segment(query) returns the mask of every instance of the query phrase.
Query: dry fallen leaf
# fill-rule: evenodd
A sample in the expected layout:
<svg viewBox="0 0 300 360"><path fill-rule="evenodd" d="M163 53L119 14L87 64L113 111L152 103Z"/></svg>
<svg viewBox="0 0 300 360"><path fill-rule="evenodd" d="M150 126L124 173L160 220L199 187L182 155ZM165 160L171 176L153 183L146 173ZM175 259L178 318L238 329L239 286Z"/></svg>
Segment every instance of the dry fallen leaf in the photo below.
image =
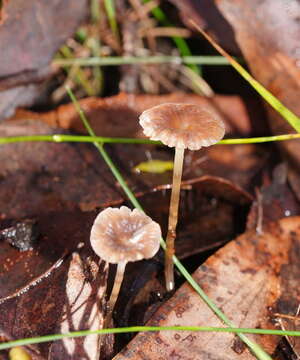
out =
<svg viewBox="0 0 300 360"><path fill-rule="evenodd" d="M226 134L239 134L245 136L254 130L256 134L262 133L264 128L264 124L262 120L264 116L259 103L255 100L244 100L237 96L231 96L217 95L212 98L208 98L194 94L174 93L166 95L135 95L122 93L118 95L106 98L87 98L79 101L90 122L92 127L99 136L134 137L138 136L145 137L139 124L138 119L139 115L145 110L156 105L168 102L177 102L190 103L207 106L211 111L216 112L221 116L226 125ZM81 120L72 103L58 107L56 110L45 113L34 113L22 110L19 110L13 119L36 119L45 121L48 125L78 132L86 132Z"/></svg>
<svg viewBox="0 0 300 360"><path fill-rule="evenodd" d="M60 334L72 331L78 331L84 329L93 330L102 329L104 322L104 313L105 304L104 299L106 287L106 279L107 264L102 263L98 264L90 258L82 258L77 252L73 252L69 267L66 284L66 301L62 313L62 318L57 330ZM101 347L101 337L96 334L81 338L67 338L51 344L48 359L58 360L59 359L75 359L84 358L92 360L99 358ZM87 275L87 269L89 269L89 278Z"/></svg>
<svg viewBox="0 0 300 360"><path fill-rule="evenodd" d="M50 2L43 2L35 0L12 0L2 2L0 9L0 40L1 48L5 50L0 57L0 93L2 101L5 94L5 102L0 105L0 120L10 115L18 105L23 105L31 104L34 98L40 96L39 87L33 84L39 82L49 76L52 71L49 65L55 53L68 37L70 37L87 14L88 4L87 0L78 0L74 2L69 0ZM25 85L32 84L31 86L26 88Z"/></svg>
<svg viewBox="0 0 300 360"><path fill-rule="evenodd" d="M108 265L95 255L89 246L89 232L96 213L83 213L77 210L73 212L53 213L38 216L38 224L41 234L35 246L32 250L21 252L13 247L8 257L10 268L7 268L7 261L1 261L0 271L2 284L4 280L10 285L7 291L11 290L8 296L0 298L0 336L8 340L71 331L87 329L100 329L103 324ZM33 359L79 359L78 354L86 359L96 359L99 352L100 340L97 335L84 338L68 339L53 343L29 346ZM19 278L23 286L19 288L15 278ZM52 259L58 259L54 267L51 263ZM0 242L1 254L5 244ZM2 294L6 287L2 285ZM32 279L33 272L37 275ZM16 289L12 289L15 285Z"/></svg>
<svg viewBox="0 0 300 360"><path fill-rule="evenodd" d="M300 50L299 46L300 30L300 24L298 20L300 15L300 3L296 0L276 0L257 0L249 1L219 0L198 2L194 0L172 0L179 8L185 19L193 19L198 25L203 27L203 19L210 30L219 35L225 23L229 30L229 34L234 36L255 78L283 103L287 107L300 117L299 93L300 89ZM300 160L299 153L300 141L288 141L279 144L289 163L289 180L299 200L300 198L300 170L299 166ZM295 131L282 116L269 107L267 107L269 114L269 124L274 134L296 133ZM220 22L215 20L220 18Z"/></svg>
<svg viewBox="0 0 300 360"><path fill-rule="evenodd" d="M7 218L13 218L17 219L51 211L72 210L78 206L83 210L94 209L98 206L119 203L123 200L123 194L114 186L115 181L109 170L95 149L91 144L75 144L66 143L60 144L40 142L34 143L20 143L1 145L0 158L1 167L0 172L1 185L0 190L0 202L1 212ZM53 134L53 129L43 123L35 121L18 121L14 122L7 122L0 124L0 136L11 136L35 134Z"/></svg>
<svg viewBox="0 0 300 360"><path fill-rule="evenodd" d="M296 259L300 246L300 217L290 217L268 225L263 234L259 235L252 231L247 232L231 242L208 259L194 274L194 278L203 288L208 296L217 304L236 326L243 327L250 327L275 328L272 318L278 304L285 302L285 310L296 312L295 304L300 298L299 286L290 287L298 281L300 268ZM206 333L161 331L157 333L140 333L132 341L114 360L131 359L218 359L222 360L247 359L253 359L253 355L245 348L233 334L217 333ZM178 325L195 326L224 326L220 320L212 313L195 292L188 284L184 284L153 316L147 325L164 326ZM273 352L279 339L275 336L252 336L248 335L264 347L269 353Z"/></svg>
<svg viewBox="0 0 300 360"><path fill-rule="evenodd" d="M101 295L97 289L103 294L106 274L106 269L101 262L99 271L100 279L95 276L98 266L94 258L90 253L89 245L82 246L89 236L89 230L96 215L95 212L81 212L77 210L73 212L53 212L37 215L36 220L40 234L32 250L20 252L17 248L6 242L0 241L0 252L3 256L0 268L0 279L2 300L0 306L0 333L8 339L20 338L26 336L39 335L86 328L92 325L101 327L102 321ZM251 196L224 179L204 177L183 184L182 213L178 229L180 240L177 249L181 256L199 253L221 245L242 228L246 220L246 213L251 201ZM164 289L158 277L162 267L159 256L151 261L146 261L128 265L128 270L117 309L117 326L124 326L135 321L143 321L148 318L162 301L161 295L155 299L154 293L164 294ZM32 352L41 354L39 359L48 358L50 352L52 359L68 358L66 352L86 355L86 342L78 339L73 342L68 341L32 347ZM156 189L151 193L146 193L140 199L148 214L153 216L162 224L166 222L169 202L169 189ZM100 313L95 324L90 319L95 311L95 307L99 307ZM97 351L97 339L95 338L91 351ZM68 311L69 302L74 311L70 317ZM202 235L200 240L198 235L201 230ZM234 216L239 212L239 217Z"/></svg>
<svg viewBox="0 0 300 360"><path fill-rule="evenodd" d="M1 212L8 218L29 217L41 212L58 211L65 209L73 209L78 206L84 211L92 210L99 206L118 204L124 199L124 195L104 162L91 144L55 143L34 142L36 143L20 143L1 145L0 160L1 164L0 175L1 182L0 193ZM265 145L260 146L250 145L239 146L216 146L210 149L197 152L187 152L184 170L184 178L190 180L209 174L221 177L227 178L248 191L253 187L252 180L262 170L271 150ZM172 154L167 148L150 146L116 144L105 147L133 191L137 193L148 191L162 184L171 184L172 172L166 172L159 174L145 173L137 174L133 172L134 167L141 162L150 158L168 161L172 160ZM120 129L118 125L123 122L122 113L118 107L120 103L103 106L103 100L99 100L103 107L96 101L95 111L92 117L97 128L100 132L107 131L99 126L111 121L109 128L112 136L123 134L132 128L135 134L140 131L137 119L137 113L132 114L129 120ZM8 121L0 125L0 136L35 135L61 133L61 129L51 127L36 120L19 120ZM73 105L65 106L64 114L72 117L74 113ZM68 123L68 127L77 127L76 123ZM56 113L46 114L48 118ZM35 117L44 117L39 114Z"/></svg>

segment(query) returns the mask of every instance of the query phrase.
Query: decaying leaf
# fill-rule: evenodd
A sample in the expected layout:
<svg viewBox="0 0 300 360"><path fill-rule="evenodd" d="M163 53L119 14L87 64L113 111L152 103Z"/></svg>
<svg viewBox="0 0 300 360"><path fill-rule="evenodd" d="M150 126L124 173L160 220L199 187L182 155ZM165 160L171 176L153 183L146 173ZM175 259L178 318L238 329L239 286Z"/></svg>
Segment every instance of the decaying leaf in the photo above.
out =
<svg viewBox="0 0 300 360"><path fill-rule="evenodd" d="M22 106L24 107L33 105L34 101L40 94L40 86L35 84L31 84L27 85L22 85L1 91L0 112L0 120L4 118L8 118L8 117L13 115L15 111L16 106Z"/></svg>
<svg viewBox="0 0 300 360"><path fill-rule="evenodd" d="M49 64L54 54L62 43L72 34L85 15L87 10L87 0L80 0L75 3L71 1L57 1L54 3L47 3L34 0L24 2L20 0L5 1L1 10L0 37L0 42L3 49L5 49L5 56L2 56L0 62L0 70L1 88L27 82L34 80L38 71Z"/></svg>
<svg viewBox="0 0 300 360"><path fill-rule="evenodd" d="M107 268L102 263L98 264L86 243L91 225L97 213L77 211L67 212L39 214L36 220L40 235L32 250L22 252L8 243L0 242L0 251L3 255L1 274L2 283L1 290L6 292L0 305L0 315L1 333L8 339L82 329L102 325L102 306L106 272ZM179 240L177 250L181 257L202 252L220 245L234 235L241 227L238 222L245 224L247 211L252 197L225 180L208 177L183 184L182 209L178 235ZM165 289L158 277L162 267L159 257L151 261L129 264L123 288L123 294L117 307L117 326L131 324L135 321L144 322L161 303ZM90 356L86 349L97 352L97 337L88 340L78 339L30 347L34 355L39 354L39 359L49 358L58 359L71 358L74 353ZM169 199L168 190L158 190L144 195L139 199L148 213L163 224L166 223ZM97 307L100 312L93 323L92 317ZM154 298L154 293L162 294ZM95 344L90 347L89 341ZM201 240L197 235L201 232ZM9 288L3 284L8 282ZM99 279L96 274L102 274ZM237 219L236 213L240 214Z"/></svg>
<svg viewBox="0 0 300 360"><path fill-rule="evenodd" d="M219 24L224 24L231 29L229 34L233 34L255 78L283 103L287 107L300 117L300 108L298 98L300 87L300 55L299 48L300 26L298 19L300 14L300 3L296 0L279 0L275 2L271 0L256 0L249 2L237 2L233 0L204 1L198 4L193 0L186 0L182 1L172 0L181 10L185 17L195 20L199 25L203 25L202 17L206 19L206 25L216 32L220 32ZM300 143L295 141L281 143L280 146L289 162L289 179L298 198L300 198L300 184L299 153ZM270 127L275 134L291 133L296 131L277 113L268 107ZM221 22L214 21L218 18L222 18ZM210 16L206 16L208 8Z"/></svg>
<svg viewBox="0 0 300 360"><path fill-rule="evenodd" d="M36 143L22 143L5 145L1 145L0 158L1 167L0 172L0 198L1 212L5 217L18 219L52 211L72 210L77 207L84 210L93 209L101 204L110 204L117 203L123 200L123 196L114 185L115 181L109 170L92 145L85 145L59 144L38 142ZM53 134L53 129L43 123L34 121L20 121L0 124L0 136L13 136L29 134Z"/></svg>
<svg viewBox="0 0 300 360"><path fill-rule="evenodd" d="M245 144L243 145L219 145L203 150L196 152L189 152L186 157L187 166L184 171L186 176L200 176L206 174L224 178L229 180L233 183L250 192L253 192L253 189L256 184L258 175L266 170L274 147L265 144L261 146L259 146L252 144Z"/></svg>
<svg viewBox="0 0 300 360"><path fill-rule="evenodd" d="M99 136L134 137L145 137L139 124L138 119L139 115L145 110L154 106L167 102L177 102L190 103L207 106L211 111L216 112L221 116L226 125L226 134L232 134L248 135L253 129L258 134L263 132L264 124L261 120L263 117L260 104L254 100L243 100L237 96L231 96L217 95L212 98L208 98L194 94L174 93L166 95L157 96L153 95L137 95L121 93L119 95L101 99L99 98L87 98L80 101L81 106L87 115L92 126L95 131ZM15 118L24 119L35 119L42 120L52 127L58 127L79 132L86 132L81 120L73 105L73 104L59 106L56 110L43 114L38 114L21 110L16 114Z"/></svg>
<svg viewBox="0 0 300 360"><path fill-rule="evenodd" d="M44 216L39 216L38 222L41 233L39 242L34 249L20 253L18 249L12 248L10 255L1 264L0 269L2 281L10 286L5 290L5 285L0 286L2 293L6 291L10 296L2 297L0 305L0 335L7 339L12 339L93 328L98 329L102 327L103 323L107 277L107 265L94 254L89 245L89 232L96 213L82 213L78 210L70 213L50 213ZM100 345L100 339L96 336L91 336L86 338L73 340L69 339L60 342L38 345L29 347L33 359L79 359L78 355L87 359L95 359L99 353ZM2 255L4 243L0 242L1 252ZM18 287L18 281L23 283L23 287ZM53 267L53 260L58 259ZM32 278L33 271L37 276ZM9 259L9 267L6 265Z"/></svg>
<svg viewBox="0 0 300 360"><path fill-rule="evenodd" d="M270 222L279 220L284 217L298 215L300 210L299 204L287 182L287 164L282 163L277 165L273 171L272 177L272 181L267 177L265 175L263 187L256 188L256 199L252 205L248 216L247 227L249 229L255 229L259 233L263 231L264 226Z"/></svg>
<svg viewBox="0 0 300 360"><path fill-rule="evenodd" d="M222 178L208 176L204 176L197 179L187 181L183 181L181 193L180 213L177 231L178 235L176 241L176 252L181 259L213 249L230 240L235 234L244 232L246 218L249 207L252 201L251 195ZM167 231L168 210L170 195L170 187L161 186L153 192L144 194L141 200L143 205L152 218L156 220L162 227L164 236Z"/></svg>
<svg viewBox="0 0 300 360"><path fill-rule="evenodd" d="M79 206L84 211L92 210L101 205L120 204L125 197L109 170L97 152L91 144L49 143L34 142L36 143L21 143L1 145L0 159L1 163L0 176L1 183L0 192L0 198L1 212L8 218L18 219L33 216L41 212L69 210ZM258 146L250 145L235 146L219 145L208 150L187 153L184 171L184 178L190 180L204 175L211 174L220 177L228 178L234 183L249 191L253 188L252 179L262 170L271 150L267 145ZM172 172L164 172L160 174L146 173L135 174L131 171L135 165L146 160L150 157L164 161L171 161L172 153L165 148L152 146L115 144L106 147L118 167L133 191L138 193L148 191L158 186L171 183ZM6 122L0 125L0 136L7 136L52 134L62 132L58 129L50 127L35 120L15 120ZM137 130L137 120L132 118L132 123ZM107 111L107 116L111 117L114 112ZM113 132L111 136L115 135L118 130ZM118 112L121 117L122 111ZM96 111L94 116L100 112Z"/></svg>
<svg viewBox="0 0 300 360"><path fill-rule="evenodd" d="M194 277L214 302L219 306L235 325L242 327L254 327L271 328L275 326L271 319L276 307L284 300L290 304L289 310L296 312L300 297L299 286L291 287L292 283L298 280L299 264L295 257L300 248L300 217L291 217L269 225L261 236L252 231L246 232L213 255L194 273ZM179 333L167 331L156 333L142 333L136 336L130 344L119 354L114 358L115 360L128 359L201 359L254 359L248 350L243 347L237 346L239 342L235 336L231 334L197 333L191 332ZM185 283L154 315L148 324L162 326L175 325L198 326L224 326L202 301L192 288ZM259 343L271 354L274 350L279 339L273 336L255 337L255 341Z"/></svg>
<svg viewBox="0 0 300 360"><path fill-rule="evenodd" d="M16 91L12 90L4 93L6 97L5 104L0 105L0 119L10 115L18 105L27 105L28 101L30 104L34 98L40 95L39 91L32 85L31 88L25 89L24 85L40 82L48 76L51 72L49 65L54 54L67 38L72 35L87 13L87 0L69 1L42 2L37 0L30 0L25 2L21 0L11 0L2 2L0 18L0 41L1 47L4 51L0 59L0 90L5 90L14 88L19 89L16 97ZM0 92L2 100L2 92Z"/></svg>
<svg viewBox="0 0 300 360"><path fill-rule="evenodd" d="M66 284L66 302L62 312L62 317L58 331L62 333L84 329L95 330L102 328L104 322L105 306L104 298L106 286L105 276L107 268L103 263L99 265L89 257L83 259L78 253L74 252L69 266ZM86 337L73 339L67 338L61 341L53 343L50 348L50 354L48 359L76 359L80 358L93 359L99 359L101 348L101 337L95 334ZM87 278L87 269L90 275Z"/></svg>

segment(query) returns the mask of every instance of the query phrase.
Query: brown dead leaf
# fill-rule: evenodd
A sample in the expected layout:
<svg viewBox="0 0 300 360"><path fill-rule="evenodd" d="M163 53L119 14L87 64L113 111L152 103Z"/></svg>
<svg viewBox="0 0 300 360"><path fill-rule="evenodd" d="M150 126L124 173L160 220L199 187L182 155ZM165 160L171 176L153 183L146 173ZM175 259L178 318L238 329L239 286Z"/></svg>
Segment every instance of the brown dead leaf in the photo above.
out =
<svg viewBox="0 0 300 360"><path fill-rule="evenodd" d="M23 258L18 255L19 250L13 248L9 260L11 268L7 270L5 261L1 261L1 275L11 289L15 285L15 290L9 297L3 298L0 304L0 335L8 339L12 339L72 331L80 329L100 329L103 324L103 310L107 276L107 265L94 254L89 245L89 234L90 228L96 214L76 212L52 213L39 217L38 222L41 232L41 236L37 245L32 251L22 252ZM69 339L55 343L30 346L34 359L76 359L80 358L95 359L99 351L99 337L93 336L81 339ZM23 288L17 288L16 277L21 277L24 284ZM54 254L61 260L51 267L50 257L54 258ZM31 272L38 274L38 278L32 279ZM4 291L6 286L2 285L0 290ZM0 242L1 250L1 254L4 243ZM45 251L40 251L41 247L45 247ZM64 256L59 258L59 254L64 254Z"/></svg>
<svg viewBox="0 0 300 360"><path fill-rule="evenodd" d="M89 255L84 255L89 247L86 243L83 248L77 249L78 243L86 241L95 213L69 212L39 214L37 220L40 236L33 251L21 252L9 244L0 242L0 252L3 256L1 272L2 278L1 291L9 291L4 284L8 283L11 290L3 300L0 306L0 313L10 315L4 319L0 317L1 333L9 339L20 337L87 328L91 322L84 323L81 317L91 319L95 304L101 305L101 301L96 296L94 286L93 296L89 297L90 287L98 281L81 269L81 264L90 264ZM178 235L179 240L177 249L183 257L205 251L219 245L231 237L239 229L243 213L243 223L245 223L245 215L251 199L249 195L223 179L205 178L185 183L182 198L182 209ZM159 292L163 294L164 288L157 278L159 272L162 268L161 263L157 259L129 265L126 271L126 276L118 307L118 325L148 318L161 301L161 298L153 299L154 293ZM167 218L169 199L169 190L157 190L143 196L140 200L149 214L163 223ZM67 351L71 349L81 355L90 348L84 341L78 339L70 344L71 340L52 344L49 351L49 344L33 347L34 353L42 354L40 358L45 358L50 351L50 358L57 359L64 358L68 359ZM68 320L65 308L69 302L76 311L72 312L72 317ZM91 313L82 304L84 300L88 296L88 307ZM23 323L16 321L15 316L23 319ZM7 257L11 268L7 269ZM202 234L200 241L198 235L201 230ZM96 344L90 351L97 350ZM237 222L236 212L240 214ZM18 328L12 325L17 322ZM32 301L36 305L32 309ZM48 250L50 243L52 251ZM68 295L69 301L65 300ZM13 312L17 308L17 313Z"/></svg>
<svg viewBox="0 0 300 360"><path fill-rule="evenodd" d="M281 163L275 167L273 172L272 181L265 175L263 187L256 188L256 199L253 203L248 218L247 229L255 229L259 232L263 231L264 225L270 222L279 220L284 217L298 215L300 211L299 203L287 183L287 167L285 163Z"/></svg>
<svg viewBox="0 0 300 360"><path fill-rule="evenodd" d="M236 41L232 28L219 10L217 6L216 1L204 0L200 1L190 0L171 0L169 1L179 8L181 16L186 26L190 26L189 19L193 19L200 27L206 29L214 35L220 44L231 52L236 55L240 55L241 51L237 42Z"/></svg>
<svg viewBox="0 0 300 360"><path fill-rule="evenodd" d="M176 252L181 259L196 254L202 253L208 250L214 249L226 242L238 233L242 233L245 228L245 220L252 198L249 194L237 187L231 182L221 178L210 176L204 176L194 180L184 181L182 185L180 205L180 215L177 230L178 235L176 241ZM145 194L139 199L147 211L161 226L164 234L167 234L167 223L169 208L170 190L169 186L160 186L152 192Z"/></svg>
<svg viewBox="0 0 300 360"><path fill-rule="evenodd" d="M208 107L212 112L218 112L226 124L226 134L234 134L247 135L253 130L253 124L261 124L254 129L257 134L262 133L264 125L262 120L264 116L259 103L254 100L243 100L237 96L229 96L217 95L212 98L207 98L193 94L173 93L173 94L157 96L153 95L135 95L122 93L116 96L101 99L99 98L87 98L80 101L82 107L89 119L92 127L99 136L134 137L144 136L141 128L138 122L139 115L146 109L165 102L177 102L192 103ZM43 114L38 114L19 110L13 119L37 119L45 121L48 125L78 132L86 132L81 120L72 104L59 106L56 110Z"/></svg>
<svg viewBox="0 0 300 360"><path fill-rule="evenodd" d="M117 203L123 201L123 195L115 186L115 180L95 149L90 145L59 144L39 142L35 143L21 143L1 145L0 152L0 179L1 183L0 192L1 213L7 218L18 218L34 216L38 214L53 211L71 210L78 207L84 210L93 209L101 205ZM31 121L19 121L0 124L0 136L7 136L33 134L52 134L54 130L41 122Z"/></svg>
<svg viewBox="0 0 300 360"><path fill-rule="evenodd" d="M230 0L223 0L218 2L218 7L234 29L237 41L255 77L259 81L277 97L291 110L300 116L300 109L298 96L300 89L300 70L299 65L300 57L299 48L300 26L298 19L300 12L300 5L298 1L294 0L287 2L283 0L277 1L275 5L272 0L257 1L249 3L238 4ZM289 162L289 179L299 199L300 195L300 159L299 155L300 143L296 141L279 144ZM277 113L269 108L270 118L270 126L275 134L295 132L287 122Z"/></svg>
<svg viewBox="0 0 300 360"><path fill-rule="evenodd" d="M104 313L103 305L105 305L104 298L106 287L106 276L107 265L102 264L98 265L96 261L89 258L83 258L77 252L73 252L70 264L65 288L67 301L62 311L62 318L59 327L59 333L81 330L84 329L93 330L102 329L105 311ZM61 341L52 343L49 352L50 353L48 359L75 359L84 358L92 360L99 358L101 347L101 337L96 334L81 338L66 338ZM87 268L89 268L90 273L87 278Z"/></svg>
<svg viewBox="0 0 300 360"><path fill-rule="evenodd" d="M14 114L16 106L29 106L33 105L35 99L39 96L41 91L39 85L33 84L23 85L4 90L0 92L1 99L0 104L0 121L3 117L5 119Z"/></svg>
<svg viewBox="0 0 300 360"><path fill-rule="evenodd" d="M217 17L222 17L229 28L234 32L234 36L255 78L263 85L285 105L300 117L299 93L300 89L300 55L299 48L300 26L299 20L300 10L300 3L296 0L279 0L275 3L271 0L256 0L249 2L239 2L232 0L218 0L201 2L201 6L196 6L197 1L191 0L178 1L172 0L181 10L185 17L190 18L197 22L199 26L204 25L200 18L205 18L208 26L215 31L220 31L219 23L213 20ZM289 163L289 180L299 200L300 198L300 143L296 140L279 144ZM274 134L294 133L295 131L278 113L268 107L270 125ZM205 17L209 8L214 16Z"/></svg>
<svg viewBox="0 0 300 360"><path fill-rule="evenodd" d="M253 327L274 328L271 318L273 306L286 300L296 313L297 308L291 304L299 303L300 296L299 287L292 287L293 283L298 281L299 264L295 257L299 250L300 222L300 217L291 217L269 225L262 235L257 235L253 230L242 235L220 250L206 261L194 274L194 278L203 288L207 294L224 312L232 321L236 325L240 327ZM114 358L115 360L128 359L205 359L210 358L223 360L244 359L254 359L248 350L242 347L238 350L235 336L231 334L198 333L162 331L157 333L142 333L136 336L130 344L119 354ZM224 326L188 284L184 284L153 316L147 325L164 326L178 325L195 326ZM274 352L279 337L272 336L249 336L262 345L270 353Z"/></svg>
<svg viewBox="0 0 300 360"><path fill-rule="evenodd" d="M0 40L1 48L5 50L0 58L0 90L5 90L24 85L39 82L47 77L51 72L49 65L52 58L55 53L68 37L70 37L86 15L87 11L87 0L72 1L70 0L64 1L60 0L55 2L43 2L36 0L29 0L25 2L21 0L12 0L3 2L0 15ZM5 102L5 112L0 108L0 119L3 118L13 111L18 105L24 104L24 95L15 97L15 89L8 93L8 98ZM36 89L32 89L30 96L31 100L36 93ZM22 93L25 89L21 87ZM28 100L28 92L26 95Z"/></svg>
<svg viewBox="0 0 300 360"><path fill-rule="evenodd" d="M73 209L78 206L84 211L92 210L100 206L118 204L124 199L124 195L106 165L91 144L49 143L20 143L1 145L0 160L2 165L0 171L0 199L1 211L8 218L20 218L34 216L38 213L46 213L50 211L61 211L65 209ZM211 175L227 178L237 185L248 191L253 191L253 178L258 175L265 165L271 150L267 145L258 146L252 145L218 146L196 152L187 152L184 170L184 179L191 180L204 175ZM172 172L168 171L161 174L145 173L138 174L133 171L134 167L141 162L151 158L169 161L173 159L173 152L164 147L136 145L115 144L105 147L133 191L137 193L146 192L158 186L171 183ZM0 125L0 136L10 136L58 133L62 131L33 120L12 120ZM131 128L130 121L132 125L133 132L141 132L137 120L137 114L131 115L131 120L126 121L118 131L119 126L122 121L122 111L115 108L119 106L118 101L116 105L107 105L103 121L109 123L110 119L120 119L109 125L110 136L123 135ZM97 116L102 113L97 104L96 110L92 117L95 123ZM73 106L69 105L65 108L74 114ZM97 130L102 133L99 126L105 122L99 121ZM47 117L56 114L51 112ZM52 117L52 124L56 124ZM68 127L73 126L68 122Z"/></svg>
<svg viewBox="0 0 300 360"><path fill-rule="evenodd" d="M86 216L76 212L62 216L62 213L56 214L50 212L44 215L40 214L36 220L36 225L40 235L30 250L22 251L1 239L0 244L0 260L1 264L0 271L0 304L8 299L17 296L49 275L55 270L76 247L79 241L78 237L82 232L82 226L81 221L85 220L91 222L92 215L88 212ZM70 223L67 227L65 223L67 219ZM71 236L72 232L76 232L77 236ZM5 223L1 222L1 229Z"/></svg>
<svg viewBox="0 0 300 360"><path fill-rule="evenodd" d="M206 174L224 178L230 181L236 185L252 193L255 186L261 174L262 173L268 170L268 163L274 150L271 145L242 144L244 145L219 145L210 147L206 149L202 149L197 152L187 152L186 159L187 166L184 171L185 176L200 176Z"/></svg>
<svg viewBox="0 0 300 360"><path fill-rule="evenodd" d="M5 49L5 55L0 58L0 75L1 89L14 86L21 83L31 82L35 80L38 71L48 65L54 54L62 43L72 34L85 15L87 10L87 0L81 0L74 2L71 1L41 2L34 0L24 2L21 0L11 0L4 3L1 9L0 38L0 42L3 49Z"/></svg>

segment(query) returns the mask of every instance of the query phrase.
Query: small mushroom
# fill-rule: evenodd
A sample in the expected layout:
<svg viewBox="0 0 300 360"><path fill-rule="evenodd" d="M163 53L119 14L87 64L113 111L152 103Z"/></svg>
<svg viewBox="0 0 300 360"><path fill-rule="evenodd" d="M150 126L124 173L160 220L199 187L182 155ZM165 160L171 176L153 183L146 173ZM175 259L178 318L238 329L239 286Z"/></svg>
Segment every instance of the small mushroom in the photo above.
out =
<svg viewBox="0 0 300 360"><path fill-rule="evenodd" d="M122 282L127 262L132 262L153 257L159 249L161 234L161 230L159 224L155 222L148 216L138 209L132 210L123 205L121 208L107 208L98 214L92 227L90 237L91 245L96 254L102 259L113 264L117 264L117 270L113 287L108 304L108 311L106 324L109 324L112 316L112 312L118 296Z"/></svg>
<svg viewBox="0 0 300 360"><path fill-rule="evenodd" d="M178 215L178 211L183 162L184 156L184 149L195 150L212 145L216 143L223 138L225 131L224 123L206 108L198 105L190 104L165 103L151 108L143 112L140 117L140 123L144 130L144 134L154 140L160 140L164 144L170 147L175 147L175 152L172 189L169 213L168 232L166 240L166 250L165 271L166 285L168 292L174 289L174 276L172 255L174 255L174 242L176 235L176 230Z"/></svg>

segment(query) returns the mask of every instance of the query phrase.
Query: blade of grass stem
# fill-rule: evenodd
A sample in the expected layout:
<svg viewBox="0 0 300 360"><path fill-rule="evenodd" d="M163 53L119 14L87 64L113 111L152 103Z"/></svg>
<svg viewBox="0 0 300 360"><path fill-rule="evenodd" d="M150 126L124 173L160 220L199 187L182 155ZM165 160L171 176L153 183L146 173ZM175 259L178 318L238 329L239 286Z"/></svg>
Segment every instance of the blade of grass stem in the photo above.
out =
<svg viewBox="0 0 300 360"><path fill-rule="evenodd" d="M89 96L91 96L95 95L93 88L90 83L85 73L78 64L74 64L71 66L71 70L68 66L63 66L63 67L67 74L68 78L72 79L73 80L84 89L85 93ZM69 47L65 45L60 49L60 53L67 59L62 59L60 60L65 60L69 59L70 61L73 57L73 55Z"/></svg>
<svg viewBox="0 0 300 360"><path fill-rule="evenodd" d="M224 139L217 143L218 145L222 145L227 144L225 145L240 144L261 143L269 142L284 141L288 140L299 139L300 138L300 134L298 133L296 134L289 134L277 135L261 137L247 138L226 139Z"/></svg>
<svg viewBox="0 0 300 360"><path fill-rule="evenodd" d="M87 44L91 49L92 55L96 57L100 57L101 53L101 44L100 39L99 30L101 15L100 4L99 0L91 0L90 9L91 7L91 18L93 25L92 31L92 35L88 40ZM96 94L101 94L103 90L103 75L102 70L100 66L96 67L93 67L93 86Z"/></svg>
<svg viewBox="0 0 300 360"><path fill-rule="evenodd" d="M67 142L90 143L106 143L131 144L141 144L160 145L165 146L159 141L155 141L147 139L135 138L104 137L98 136L65 135L61 134L55 134L51 135L33 135L10 137L0 137L0 144L5 144L23 142L51 142L60 143ZM300 134L286 134L282 135L278 135L262 137L227 139L223 139L215 145L249 144L293 140L300 138Z"/></svg>
<svg viewBox="0 0 300 360"><path fill-rule="evenodd" d="M180 69L181 73L188 79L189 79L191 85L188 86L197 94L204 95L202 96L210 97L214 96L214 92L212 88L210 86L202 77L197 74L189 67L185 66L181 66Z"/></svg>
<svg viewBox="0 0 300 360"><path fill-rule="evenodd" d="M298 132L300 132L300 119L282 103L270 92L251 76L251 74L245 69L211 38L208 34L204 31L192 20L190 21L193 25L212 45L220 54L227 58L230 63L247 82L259 93L259 95L267 101L269 105L273 107L277 112L281 114L284 119Z"/></svg>
<svg viewBox="0 0 300 360"><path fill-rule="evenodd" d="M134 333L139 332L173 331L206 332L236 333L238 332L242 333L266 335L289 336L300 336L300 331L292 331L280 330L249 328L235 328L207 327L185 326L166 326L162 327L152 326L135 326L131 327L113 328L95 330L85 330L60 334L46 335L38 337L27 338L6 342L0 344L0 350L5 350L17 346L22 346L60 340L66 338L71 338L80 337L97 334L103 335L106 334Z"/></svg>
<svg viewBox="0 0 300 360"><path fill-rule="evenodd" d="M217 306L205 293L199 285L193 278L176 256L173 256L173 260L175 265L191 286L196 291L211 310L218 316L221 321L229 327L234 327L231 321L226 316ZM103 143L98 143L94 142L94 144L98 149L106 163L109 167L134 207L143 211L144 211L140 204L129 187L121 174L105 150L104 151ZM241 333L237 332L237 336L245 343L256 357L260 360L272 360L272 358L257 344ZM88 132L91 136L95 136L95 134L89 123L76 98L69 87L66 89ZM165 242L161 237L160 242L161 247L165 250L166 246Z"/></svg>
<svg viewBox="0 0 300 360"><path fill-rule="evenodd" d="M119 32L117 23L116 18L116 14L114 0L104 0L104 4L107 15L111 29L116 38L119 39Z"/></svg>
<svg viewBox="0 0 300 360"><path fill-rule="evenodd" d="M176 56L158 55L156 56L125 56L121 57L117 56L108 57L92 57L84 58L62 59L54 59L52 63L58 66L71 66L75 65L82 66L109 66L141 64L160 64L164 63L187 64L212 65L230 65L230 62L225 58L221 56L182 56L184 57Z"/></svg>
<svg viewBox="0 0 300 360"><path fill-rule="evenodd" d="M100 4L99 0L91 0L90 6L91 18L92 22L95 23L96 23L100 20L101 16Z"/></svg>
<svg viewBox="0 0 300 360"><path fill-rule="evenodd" d="M94 95L101 94L104 86L103 81L104 75L103 77L102 68L99 66L94 66L92 67L93 75L93 79L92 84L94 93L92 94ZM95 34L89 38L87 42L87 46L91 49L93 56L99 57L100 55L100 40L98 34Z"/></svg>

